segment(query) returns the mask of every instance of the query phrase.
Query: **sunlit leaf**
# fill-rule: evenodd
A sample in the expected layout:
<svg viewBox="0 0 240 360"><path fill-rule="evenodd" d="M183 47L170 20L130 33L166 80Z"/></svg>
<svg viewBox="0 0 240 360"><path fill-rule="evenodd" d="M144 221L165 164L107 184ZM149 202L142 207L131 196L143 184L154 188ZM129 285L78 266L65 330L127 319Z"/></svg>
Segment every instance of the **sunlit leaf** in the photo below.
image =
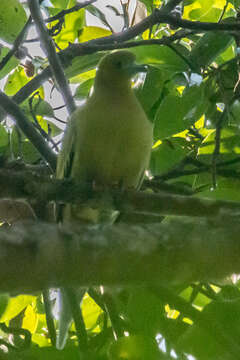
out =
<svg viewBox="0 0 240 360"><path fill-rule="evenodd" d="M200 118L203 113L204 109L203 96L203 89L201 85L193 85L192 87L186 88L181 97L179 96L169 95L164 98L157 111L155 117L155 139L162 139L168 137L172 135L180 132L186 129L190 126L194 124Z"/></svg>
<svg viewBox="0 0 240 360"><path fill-rule="evenodd" d="M79 41L82 42L88 41L94 39L108 36L112 34L111 30L110 32L109 30L94 26L85 26L79 37Z"/></svg>
<svg viewBox="0 0 240 360"><path fill-rule="evenodd" d="M14 55L0 71L0 79L4 78L5 76L19 64L19 61ZM0 64L3 59L8 53L10 49L6 47L1 47L0 45Z"/></svg>
<svg viewBox="0 0 240 360"><path fill-rule="evenodd" d="M23 7L21 3L17 0L1 0L0 5L0 39L1 39L9 43L13 43L16 38L18 34L22 29L27 19L27 16Z"/></svg>
<svg viewBox="0 0 240 360"><path fill-rule="evenodd" d="M84 324L85 322L86 329L95 329L96 332L97 323L99 318L99 317L103 312L103 311L94 301L87 293L84 297L82 304L82 313L84 320Z"/></svg>
<svg viewBox="0 0 240 360"><path fill-rule="evenodd" d="M173 72L177 72L186 71L188 67L187 63L178 55L171 49L166 46L149 45L151 46L139 46L130 50L135 54L137 58L137 62L144 64L147 64L157 66L163 70L168 70Z"/></svg>
<svg viewBox="0 0 240 360"><path fill-rule="evenodd" d="M6 309L0 319L1 322L5 322L10 320L16 316L24 309L30 304L31 304L35 301L36 297L35 296L25 295L18 295L20 296L12 297L10 298L7 306Z"/></svg>
<svg viewBox="0 0 240 360"><path fill-rule="evenodd" d="M28 330L32 333L34 333L37 327L38 319L38 317L35 311L35 310L32 305L28 305L25 311L23 320L22 325L23 328Z"/></svg>

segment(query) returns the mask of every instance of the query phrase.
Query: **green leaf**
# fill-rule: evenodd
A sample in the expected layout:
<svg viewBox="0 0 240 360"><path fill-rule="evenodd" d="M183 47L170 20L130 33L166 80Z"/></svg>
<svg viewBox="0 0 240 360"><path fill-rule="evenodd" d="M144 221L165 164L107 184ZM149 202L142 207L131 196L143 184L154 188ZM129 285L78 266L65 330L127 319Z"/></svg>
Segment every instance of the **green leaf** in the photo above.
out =
<svg viewBox="0 0 240 360"><path fill-rule="evenodd" d="M38 151L32 144L30 141L26 140L24 141L23 142L21 147L22 151L22 157L24 161L24 162L29 163L34 163L42 158Z"/></svg>
<svg viewBox="0 0 240 360"><path fill-rule="evenodd" d="M19 60L14 56L12 56L10 60L7 63L0 71L0 79L4 78L7 74L11 71L19 64ZM1 62L3 58L7 55L10 49L7 47L0 46L0 62Z"/></svg>
<svg viewBox="0 0 240 360"><path fill-rule="evenodd" d="M80 32L81 32L85 22L84 15L85 14L84 9L82 9L65 15L64 20L64 26L61 30L61 31L58 35L54 37L54 40L60 49L64 49L69 46L69 43L74 43L76 39L78 39ZM68 3L67 9L68 9L76 5L76 1L74 0L70 0ZM51 25L52 26L56 25L56 22L52 22Z"/></svg>
<svg viewBox="0 0 240 360"><path fill-rule="evenodd" d="M240 141L238 133L237 135L235 129L230 127L225 127L221 132L220 154L239 154L240 152ZM212 154L214 150L215 146L215 130L212 130L206 137L203 141L198 151L198 155L203 155Z"/></svg>
<svg viewBox="0 0 240 360"><path fill-rule="evenodd" d="M228 32L207 32L200 38L193 48L189 55L188 59L192 64L192 65L198 73L201 67L206 67L209 65L222 53L233 43L234 39Z"/></svg>
<svg viewBox="0 0 240 360"><path fill-rule="evenodd" d="M20 137L19 138L19 133L16 127L15 125L11 133L11 149L15 158L19 158L18 157L22 158L25 162L30 163L34 163L40 159L41 157L39 153L29 140L25 138L24 133L23 135L21 131L20 133Z"/></svg>
<svg viewBox="0 0 240 360"><path fill-rule="evenodd" d="M66 9L67 7L68 2L69 4L69 0L51 0L51 4L56 8L58 9L58 13L59 11L59 9Z"/></svg>
<svg viewBox="0 0 240 360"><path fill-rule="evenodd" d="M160 324L165 315L165 304L154 294L146 289L142 288L136 288L131 290L131 296L127 306L127 317L134 325L135 330L142 333L150 335L156 334L160 329Z"/></svg>
<svg viewBox="0 0 240 360"><path fill-rule="evenodd" d="M34 111L36 115L50 117L54 117L54 112L51 105L46 101L39 98L39 102L38 100L35 106L33 104Z"/></svg>
<svg viewBox="0 0 240 360"><path fill-rule="evenodd" d="M0 319L1 322L5 322L10 320L19 314L22 310L26 308L26 306L34 302L36 297L35 296L25 295L18 295L20 296L10 298L7 305L6 309L2 315Z"/></svg>
<svg viewBox="0 0 240 360"><path fill-rule="evenodd" d="M76 90L74 96L76 99L81 100L86 99L84 98L88 97L90 90L93 85L94 81L94 79L89 79L79 85Z"/></svg>
<svg viewBox="0 0 240 360"><path fill-rule="evenodd" d="M153 5L158 5L155 3L158 3L154 0L140 0L140 2L142 2L146 7L148 11L152 11L150 10L155 6Z"/></svg>
<svg viewBox="0 0 240 360"><path fill-rule="evenodd" d="M79 37L79 42L85 42L94 39L102 37L106 37L111 35L112 33L111 31L104 29L100 27L94 26L85 26Z"/></svg>
<svg viewBox="0 0 240 360"><path fill-rule="evenodd" d="M161 351L160 351L158 346L156 340L148 336L138 335L131 335L127 337L120 337L110 345L109 350L109 355L108 359L111 360L134 359L141 359L156 360L160 360L165 358L164 354L161 355Z"/></svg>
<svg viewBox="0 0 240 360"><path fill-rule="evenodd" d="M9 144L9 135L4 126L0 124L0 149L1 151L6 148Z"/></svg>
<svg viewBox="0 0 240 360"><path fill-rule="evenodd" d="M103 311L88 294L85 294L81 305L83 318L85 323L86 329L91 330L95 332L99 332L98 325L98 321L99 317L103 314Z"/></svg>
<svg viewBox="0 0 240 360"><path fill-rule="evenodd" d="M188 66L186 62L173 50L166 46L149 45L151 46L140 46L130 50L136 55L137 61L142 64L147 64L156 66L163 70L168 70L172 72L182 72L188 70ZM184 52L187 51L185 47Z"/></svg>
<svg viewBox="0 0 240 360"><path fill-rule="evenodd" d="M240 181L237 179L233 179L229 178L225 179L219 176L217 178L217 187L216 189L212 189L211 185L209 185L208 189L204 191L203 191L199 194L201 197L214 199L217 200L223 200L240 201L240 194L239 190L240 186ZM195 181L199 182L199 179Z"/></svg>
<svg viewBox="0 0 240 360"><path fill-rule="evenodd" d="M199 0L197 1L193 1L187 2L189 3L184 6L184 13L183 17L190 20L195 20L209 22L218 22L220 17L222 13L223 8L226 4L226 0L213 0L209 1L203 0Z"/></svg>
<svg viewBox="0 0 240 360"><path fill-rule="evenodd" d="M229 0L230 3L234 5L235 9L239 9L237 8L240 7L240 0Z"/></svg>
<svg viewBox="0 0 240 360"><path fill-rule="evenodd" d="M92 5L88 5L86 8L87 11L98 18L104 25L110 29L111 29L111 27L106 18L104 13L99 9L96 6Z"/></svg>
<svg viewBox="0 0 240 360"><path fill-rule="evenodd" d="M38 123L43 130L52 137L59 135L62 131L62 129L57 126L57 121L54 119L49 119L47 120L40 116L37 116L37 119Z"/></svg>
<svg viewBox="0 0 240 360"><path fill-rule="evenodd" d="M9 300L9 295L5 294L1 294L0 297L0 318L1 318L5 311L7 307Z"/></svg>
<svg viewBox="0 0 240 360"><path fill-rule="evenodd" d="M65 73L68 79L70 79L70 82L76 83L77 81L77 76L82 73L95 69L98 63L105 53L101 52L102 53L97 53L90 55L86 55L81 57L77 57L72 61L71 66L70 66L66 69ZM79 81L82 82L82 81L83 80Z"/></svg>
<svg viewBox="0 0 240 360"><path fill-rule="evenodd" d="M148 114L148 113L153 106L157 101L161 95L162 90L164 83L166 80L166 73L157 68L152 66L150 67L149 67L146 75L145 80L142 86L136 90L136 93L137 97L146 113Z"/></svg>
<svg viewBox="0 0 240 360"><path fill-rule="evenodd" d="M163 140L161 144L156 148L152 150L150 166L151 172L154 175L158 175L165 172L169 170L179 163L189 152L187 148L187 143L185 139L176 137L169 140Z"/></svg>
<svg viewBox="0 0 240 360"><path fill-rule="evenodd" d="M203 113L204 109L203 96L203 86L199 85L194 85L190 87L185 89L181 97L177 96L169 95L164 98L157 111L155 117L155 126L154 131L155 139L163 139L187 129L197 121Z"/></svg>
<svg viewBox="0 0 240 360"><path fill-rule="evenodd" d="M13 73L9 75L6 83L4 87L4 90L7 95L10 96L14 95L19 89L23 87L26 83L30 81L30 80L26 75L23 68L19 66L16 69Z"/></svg>
<svg viewBox="0 0 240 360"><path fill-rule="evenodd" d="M1 0L0 5L0 39L1 39L9 43L13 43L17 36L20 32L25 24L27 17L24 8L18 0Z"/></svg>

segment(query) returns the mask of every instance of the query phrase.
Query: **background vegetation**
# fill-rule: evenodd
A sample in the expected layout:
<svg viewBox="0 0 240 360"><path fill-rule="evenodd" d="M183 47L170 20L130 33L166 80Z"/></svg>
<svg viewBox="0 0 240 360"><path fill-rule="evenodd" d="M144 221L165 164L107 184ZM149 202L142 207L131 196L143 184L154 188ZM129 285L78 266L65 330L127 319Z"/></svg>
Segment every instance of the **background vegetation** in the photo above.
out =
<svg viewBox="0 0 240 360"><path fill-rule="evenodd" d="M2 87L0 94L0 198L0 216L2 223L0 235L1 264L0 329L0 359L162 359L238 359L240 351L239 336L240 290L235 272L239 272L238 219L240 207L240 166L239 35L240 0L162 0L119 1L119 6L109 2L106 7L98 7L100 1L53 0L40 2L44 22L41 18L38 1L0 0L0 76ZM100 253L93 253L99 245L91 243L89 253L85 242L83 248L88 260L79 257L76 261L60 262L61 252L52 245L57 234L55 224L47 224L51 207L50 200L73 201L73 194L82 197L82 191L68 183L53 181L56 158L66 120L62 107L66 103L68 112L72 111L74 104L69 87L70 82L75 101L85 101L91 90L98 61L109 50L127 48L136 54L137 61L148 65L148 73L135 78L133 85L137 96L154 127L154 143L148 177L142 185L145 192L123 195L114 194L124 212L122 223L105 233L102 229L85 229L63 233L67 237L90 239L106 237L107 245ZM70 329L67 345L63 351L57 351L51 341L48 328L52 321L45 316L43 288L78 282L88 286L81 305L84 325L79 351L74 323ZM53 309L54 325L58 330L58 308L55 291L51 290L51 305ZM34 45L40 43L46 54L43 58L34 55ZM115 16L123 26L117 33L112 20ZM54 267L58 262L62 264L62 278ZM104 291L100 288L103 278L108 286ZM51 96L60 99L58 106L54 105ZM86 14L92 14L92 21L86 22ZM38 35L31 35L34 27L38 28ZM144 259L144 252L152 254ZM97 255L101 259L94 266ZM51 87L50 97L46 87Z"/></svg>

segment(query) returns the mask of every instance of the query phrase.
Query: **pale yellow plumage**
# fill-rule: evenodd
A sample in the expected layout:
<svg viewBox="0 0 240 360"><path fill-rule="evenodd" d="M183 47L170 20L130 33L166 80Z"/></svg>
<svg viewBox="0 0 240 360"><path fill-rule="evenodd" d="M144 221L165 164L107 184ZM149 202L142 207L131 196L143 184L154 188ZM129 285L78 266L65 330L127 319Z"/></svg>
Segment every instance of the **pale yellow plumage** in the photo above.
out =
<svg viewBox="0 0 240 360"><path fill-rule="evenodd" d="M79 107L71 116L64 136L62 150L58 158L57 171L57 178L69 176L79 182L92 182L106 186L110 186L118 184L125 188L139 188L144 172L148 165L152 146L152 125L146 116L131 87L131 76L138 71L135 61L135 57L130 51L117 51L107 55L100 61L95 80L93 92L84 105ZM72 216L68 213L67 219Z"/></svg>
<svg viewBox="0 0 240 360"><path fill-rule="evenodd" d="M135 57L130 51L118 51L107 55L101 60L96 75L93 92L87 101L74 112L69 120L63 140L62 149L58 157L57 178L71 177L77 182L85 182L102 186L105 189L117 184L123 188L139 188L145 171L148 165L152 146L152 125L147 118L131 88L131 75L144 68L137 67L135 63ZM95 209L102 211L107 209L105 191L103 198L93 199L93 206L91 201L81 205L65 205L62 215L62 221L74 221L95 223L104 218L95 214ZM59 293L61 307L59 325L59 331L57 339L57 348L62 349L66 342L68 329L71 323L72 317L66 292L62 289ZM114 210L110 207L110 213Z"/></svg>

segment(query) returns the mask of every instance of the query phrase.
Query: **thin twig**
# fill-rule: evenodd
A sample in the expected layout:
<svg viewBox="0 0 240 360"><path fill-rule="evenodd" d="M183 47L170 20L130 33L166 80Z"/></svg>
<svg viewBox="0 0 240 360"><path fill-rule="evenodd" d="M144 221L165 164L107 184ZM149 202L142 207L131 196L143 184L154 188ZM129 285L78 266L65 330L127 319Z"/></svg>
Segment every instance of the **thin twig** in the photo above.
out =
<svg viewBox="0 0 240 360"><path fill-rule="evenodd" d="M44 130L40 125L37 120L35 112L33 108L33 98L35 97L31 97L29 100L29 104L30 112L34 121L34 124L35 126L43 137L44 138L48 141L53 145L53 148L58 151L59 150L56 144L53 140ZM39 100L40 101L41 101L40 97ZM38 105L37 103L35 107Z"/></svg>
<svg viewBox="0 0 240 360"><path fill-rule="evenodd" d="M229 3L229 0L227 0L222 11L219 19L218 22L219 24L221 22L225 13Z"/></svg>
<svg viewBox="0 0 240 360"><path fill-rule="evenodd" d="M80 9L84 8L93 3L97 1L98 0L89 0L82 3L79 3L72 7L68 9L60 11L59 13L45 20L46 23L49 23L60 19L64 17L66 17L64 16L73 12L79 11Z"/></svg>

